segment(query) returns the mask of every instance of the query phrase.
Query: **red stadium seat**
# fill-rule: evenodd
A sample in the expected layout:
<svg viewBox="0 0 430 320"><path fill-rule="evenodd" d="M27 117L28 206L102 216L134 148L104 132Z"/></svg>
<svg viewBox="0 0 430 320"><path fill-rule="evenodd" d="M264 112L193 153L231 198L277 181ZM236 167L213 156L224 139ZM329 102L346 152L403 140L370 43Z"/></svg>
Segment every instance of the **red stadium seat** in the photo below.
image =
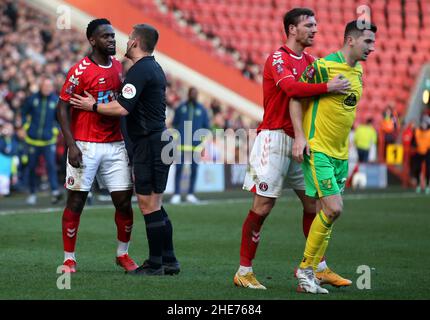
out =
<svg viewBox="0 0 430 320"><path fill-rule="evenodd" d="M232 46L240 53L243 61L249 56L262 67L268 53L285 42L282 21L282 14L293 7L304 6L312 8L316 13L319 31L314 47L307 50L316 56L325 56L341 46L345 23L357 18L357 7L366 3L371 9L371 20L378 25L376 51L363 65L365 70L364 87L372 90L365 94L359 113L365 117L375 112L379 115L386 104L387 96L402 101L403 108L422 63L430 59L430 0L405 1L403 7L401 0L369 0L364 2L360 0L353 1L337 0L205 0L163 0L170 10L174 8L181 10L185 16L194 16L202 26L205 32L214 32L220 39L224 46ZM192 39L193 28L179 26L172 14L157 13L158 7L151 0L128 0L145 11L150 11L168 25L173 26L185 37ZM201 40L197 42L206 50L216 51L211 42ZM221 60L230 65L235 62L226 55L219 55ZM422 28L420 18L420 7L423 21ZM404 86L406 90L394 90Z"/></svg>

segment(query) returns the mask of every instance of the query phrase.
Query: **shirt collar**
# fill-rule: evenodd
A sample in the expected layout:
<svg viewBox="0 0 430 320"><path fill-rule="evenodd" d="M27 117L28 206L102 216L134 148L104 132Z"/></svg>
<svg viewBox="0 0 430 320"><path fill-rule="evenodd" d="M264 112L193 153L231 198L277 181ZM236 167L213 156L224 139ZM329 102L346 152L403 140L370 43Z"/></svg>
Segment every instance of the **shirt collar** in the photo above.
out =
<svg viewBox="0 0 430 320"><path fill-rule="evenodd" d="M303 57L303 53L299 56L292 50L285 45L281 46L288 52L290 56L298 60L301 60Z"/></svg>

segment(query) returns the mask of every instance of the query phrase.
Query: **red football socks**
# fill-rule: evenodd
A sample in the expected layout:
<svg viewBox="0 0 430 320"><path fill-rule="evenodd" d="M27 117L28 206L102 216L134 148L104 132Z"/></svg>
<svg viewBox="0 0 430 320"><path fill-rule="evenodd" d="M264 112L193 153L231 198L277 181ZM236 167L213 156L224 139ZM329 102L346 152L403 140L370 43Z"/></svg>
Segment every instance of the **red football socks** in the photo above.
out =
<svg viewBox="0 0 430 320"><path fill-rule="evenodd" d="M242 230L242 236L240 252L240 265L243 266L248 267L252 266L252 260L254 259L260 238L260 230L264 221L267 216L261 216L250 210L248 215L244 222Z"/></svg>
<svg viewBox="0 0 430 320"><path fill-rule="evenodd" d="M72 211L66 207L64 210L62 220L62 229L63 241L64 251L69 252L75 252L75 247L80 219L80 214Z"/></svg>
<svg viewBox="0 0 430 320"><path fill-rule="evenodd" d="M313 221L316 215L316 212L309 212L303 211L303 219L302 221L303 233L306 239L308 237L309 231Z"/></svg>
<svg viewBox="0 0 430 320"><path fill-rule="evenodd" d="M115 221L117 228L117 239L122 242L127 243L130 241L132 228L133 226L133 212L131 209L129 213L124 213L117 210L115 213Z"/></svg>

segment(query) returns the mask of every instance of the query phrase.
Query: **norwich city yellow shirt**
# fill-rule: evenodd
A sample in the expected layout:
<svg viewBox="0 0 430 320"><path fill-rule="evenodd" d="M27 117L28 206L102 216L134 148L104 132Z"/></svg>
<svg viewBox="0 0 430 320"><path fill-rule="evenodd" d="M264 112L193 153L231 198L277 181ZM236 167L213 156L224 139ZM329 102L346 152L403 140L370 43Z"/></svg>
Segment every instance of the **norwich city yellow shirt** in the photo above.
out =
<svg viewBox="0 0 430 320"><path fill-rule="evenodd" d="M362 93L362 66L358 63L353 67L349 66L346 62L342 52L338 51L316 61L308 67L302 75L300 81L310 83L319 83L326 82L334 78L336 75L341 74L350 81L351 86L347 94L337 94L329 93L307 100L308 105L304 112L303 126L305 135L309 142L311 150L324 153L334 158L341 159L348 159L348 137L355 118L357 105Z"/></svg>

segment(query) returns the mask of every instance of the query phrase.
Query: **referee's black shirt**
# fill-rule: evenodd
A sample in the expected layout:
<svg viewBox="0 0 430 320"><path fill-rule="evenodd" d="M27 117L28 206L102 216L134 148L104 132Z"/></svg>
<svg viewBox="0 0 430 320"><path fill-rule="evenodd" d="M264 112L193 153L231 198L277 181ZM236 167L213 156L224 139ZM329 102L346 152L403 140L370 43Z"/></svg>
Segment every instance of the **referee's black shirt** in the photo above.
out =
<svg viewBox="0 0 430 320"><path fill-rule="evenodd" d="M129 70L123 83L121 92L117 100L120 105L126 109L129 113L126 117L127 131L133 144L143 137L155 132L160 132L166 129L165 123L166 101L165 93L166 87L166 78L164 72L153 56L146 56L137 61Z"/></svg>

